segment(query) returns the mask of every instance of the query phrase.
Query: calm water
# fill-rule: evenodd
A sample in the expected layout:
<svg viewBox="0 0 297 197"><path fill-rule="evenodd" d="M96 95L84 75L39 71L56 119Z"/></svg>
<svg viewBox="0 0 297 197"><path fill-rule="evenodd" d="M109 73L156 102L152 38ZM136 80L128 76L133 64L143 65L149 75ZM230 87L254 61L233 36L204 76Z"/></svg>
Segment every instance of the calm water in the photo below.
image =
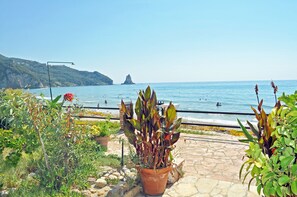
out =
<svg viewBox="0 0 297 197"><path fill-rule="evenodd" d="M149 85L156 91L158 100L172 101L173 103L178 104L178 109L189 110L225 111L232 112L252 112L249 106L258 106L254 89L256 83L259 87L259 97L264 99L264 107L268 113L274 105L274 94L269 81L246 81L244 82L206 82L184 83L156 83L146 84L124 85L98 86L68 87L62 87L52 88L53 97L69 92L74 93L79 103L85 106L98 106L96 105L107 107L117 107L121 100L136 102L138 90L145 89ZM280 96L284 92L288 94L294 93L297 88L297 81L274 81L279 90L276 96ZM180 116L191 118L213 120L221 120L221 119L233 121L237 118L233 116L217 115L195 114L180 114ZM49 88L43 89L32 89L31 92L37 95L43 94L47 97L49 97ZM216 103L221 102L221 106L217 107ZM104 103L106 99L107 104Z"/></svg>

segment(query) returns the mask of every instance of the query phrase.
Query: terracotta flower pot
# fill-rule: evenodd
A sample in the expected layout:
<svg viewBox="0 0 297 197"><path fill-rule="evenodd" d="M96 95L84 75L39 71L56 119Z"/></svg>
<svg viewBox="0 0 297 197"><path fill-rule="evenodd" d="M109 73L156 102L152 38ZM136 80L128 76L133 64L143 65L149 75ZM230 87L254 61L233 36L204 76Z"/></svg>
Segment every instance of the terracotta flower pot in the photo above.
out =
<svg viewBox="0 0 297 197"><path fill-rule="evenodd" d="M94 137L97 143L106 148L107 148L109 140L109 137L107 136L101 137L95 136L97 137Z"/></svg>
<svg viewBox="0 0 297 197"><path fill-rule="evenodd" d="M169 165L168 167L160 169L155 169L157 170L152 169L140 168L139 170L144 193L148 195L160 195L164 193L166 186L168 178L168 174L172 169L171 165L170 167Z"/></svg>

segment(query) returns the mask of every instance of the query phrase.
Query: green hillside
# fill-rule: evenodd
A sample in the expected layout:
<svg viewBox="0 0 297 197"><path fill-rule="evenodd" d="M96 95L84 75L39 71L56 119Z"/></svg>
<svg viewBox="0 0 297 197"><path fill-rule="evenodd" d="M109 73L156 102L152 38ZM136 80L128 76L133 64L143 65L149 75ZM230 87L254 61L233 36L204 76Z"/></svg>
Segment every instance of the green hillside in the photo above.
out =
<svg viewBox="0 0 297 197"><path fill-rule="evenodd" d="M40 88L48 86L48 76L46 64L44 64L34 61L27 60L16 58L9 58L4 56L0 54L0 88ZM112 85L113 83L112 79L96 71L94 72L81 71L65 66L50 66L51 84L53 87L58 86L78 86L101 85Z"/></svg>

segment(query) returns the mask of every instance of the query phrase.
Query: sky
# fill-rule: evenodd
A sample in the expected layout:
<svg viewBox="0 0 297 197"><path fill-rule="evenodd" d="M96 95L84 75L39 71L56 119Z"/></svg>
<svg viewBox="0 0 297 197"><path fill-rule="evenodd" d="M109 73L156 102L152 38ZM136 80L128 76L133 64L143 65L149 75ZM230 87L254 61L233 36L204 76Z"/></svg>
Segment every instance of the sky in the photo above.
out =
<svg viewBox="0 0 297 197"><path fill-rule="evenodd" d="M170 82L223 81L254 80L297 80L297 0L291 0L163 0L90 0L86 1L72 0L53 0L49 1L41 0L0 0L0 54L9 57L17 57L45 63L49 61L71 61L75 63L71 68L90 71L98 71L110 77L116 84L124 82L126 74L131 74L133 81L137 83Z"/></svg>

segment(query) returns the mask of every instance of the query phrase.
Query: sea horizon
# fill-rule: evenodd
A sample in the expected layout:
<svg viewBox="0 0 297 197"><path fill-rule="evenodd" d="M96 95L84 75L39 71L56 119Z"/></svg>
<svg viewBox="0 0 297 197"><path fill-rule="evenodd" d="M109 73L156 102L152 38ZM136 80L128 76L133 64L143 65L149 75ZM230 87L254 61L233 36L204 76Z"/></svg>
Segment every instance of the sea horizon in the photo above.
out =
<svg viewBox="0 0 297 197"><path fill-rule="evenodd" d="M271 86L271 81L264 80L262 81L249 81L199 82L180 82L158 83L141 83L129 85L122 85L118 84L99 86L86 86L64 87L52 87L53 97L70 92L74 94L78 104L87 107L119 107L120 101L136 103L137 95L139 90L144 90L149 84L156 92L158 100L162 100L166 102L172 101L177 107L180 110L205 111L233 112L252 113L251 107L257 107L257 101L254 89L256 84L259 86L259 98L264 100L263 106L268 114L275 104L273 90ZM222 120L236 122L236 118L247 119L254 118L252 117L208 114L182 113L178 114L186 120L213 122ZM283 92L290 94L294 93L297 89L297 80L274 80L274 82L278 87L277 97L281 96ZM44 88L40 89L30 89L29 91L37 96L42 94L47 98L49 98L49 88ZM222 105L217 106L217 102Z"/></svg>
<svg viewBox="0 0 297 197"><path fill-rule="evenodd" d="M180 81L172 82L174 81L160 82L136 82L133 84L129 84L115 83L111 84L95 85L74 86L52 86L52 88L57 88L57 87L61 88L74 87L81 87L98 86L106 86L121 85L125 86L134 85L141 84L139 85L148 84L146 85L155 84L165 84L184 83L218 83L222 82L226 83L241 82L269 82L274 81L272 82L285 81L297 81L297 79L280 79L278 80L221 80L215 81L217 80L201 81ZM26 88L25 90L45 89L47 89L49 88L47 85L46 87L38 88Z"/></svg>

